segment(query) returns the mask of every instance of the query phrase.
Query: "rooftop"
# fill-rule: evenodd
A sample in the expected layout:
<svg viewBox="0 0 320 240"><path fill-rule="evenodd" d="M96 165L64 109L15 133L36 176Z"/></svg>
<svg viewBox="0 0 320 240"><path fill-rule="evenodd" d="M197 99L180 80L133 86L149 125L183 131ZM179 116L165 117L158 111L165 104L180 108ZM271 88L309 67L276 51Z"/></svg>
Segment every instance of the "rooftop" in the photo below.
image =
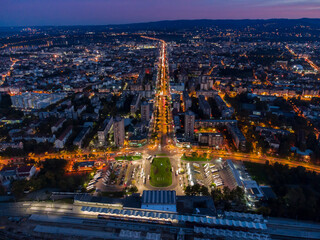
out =
<svg viewBox="0 0 320 240"><path fill-rule="evenodd" d="M176 204L176 192L174 191L157 190L153 190L149 191L145 190L143 191L142 200L142 204Z"/></svg>

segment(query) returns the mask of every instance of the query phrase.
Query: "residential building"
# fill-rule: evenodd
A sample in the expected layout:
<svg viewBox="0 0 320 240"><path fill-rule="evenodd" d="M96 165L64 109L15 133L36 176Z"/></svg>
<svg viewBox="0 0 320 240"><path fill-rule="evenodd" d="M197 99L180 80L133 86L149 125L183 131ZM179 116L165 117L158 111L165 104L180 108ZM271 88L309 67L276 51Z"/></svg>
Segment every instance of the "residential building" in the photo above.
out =
<svg viewBox="0 0 320 240"><path fill-rule="evenodd" d="M23 142L19 141L21 142L0 142L0 151L3 151L8 148L19 149L23 149Z"/></svg>
<svg viewBox="0 0 320 240"><path fill-rule="evenodd" d="M237 125L232 124L228 124L227 127L227 128L233 139L234 144L237 149L244 150L246 146L246 140L243 134L240 129L239 129Z"/></svg>
<svg viewBox="0 0 320 240"><path fill-rule="evenodd" d="M140 101L141 95L139 94L135 94L132 101L130 106L130 110L131 114L137 113L136 112L138 109Z"/></svg>
<svg viewBox="0 0 320 240"><path fill-rule="evenodd" d="M180 94L172 94L172 99L173 107L173 111L175 108L176 112L180 112Z"/></svg>
<svg viewBox="0 0 320 240"><path fill-rule="evenodd" d="M146 122L150 121L150 106L148 102L143 102L141 105L141 121L145 121Z"/></svg>
<svg viewBox="0 0 320 240"><path fill-rule="evenodd" d="M193 140L194 134L195 115L192 111L187 111L185 114L185 121L184 125L185 133L184 138L185 136L185 140Z"/></svg>
<svg viewBox="0 0 320 240"><path fill-rule="evenodd" d="M72 133L73 127L74 126L68 126L63 132L55 141L54 143L55 147L56 148L60 149L64 148L65 144Z"/></svg>
<svg viewBox="0 0 320 240"><path fill-rule="evenodd" d="M200 133L198 137L198 142L202 144L207 145L211 147L221 147L223 144L223 135L220 133Z"/></svg>
<svg viewBox="0 0 320 240"><path fill-rule="evenodd" d="M210 118L211 116L211 108L209 104L205 98L205 96L201 95L200 95L198 99L199 99L199 106L201 110L204 117L206 118Z"/></svg>
<svg viewBox="0 0 320 240"><path fill-rule="evenodd" d="M83 141L85 138L89 133L91 129L90 127L84 127L76 137L73 142L73 145L75 145L79 147L80 148L82 147L83 143Z"/></svg>
<svg viewBox="0 0 320 240"><path fill-rule="evenodd" d="M224 100L217 94L215 94L214 98L218 108L219 109L221 113L221 117L224 118L228 118L232 117L233 113L234 113L234 109L232 107L228 107Z"/></svg>
<svg viewBox="0 0 320 240"><path fill-rule="evenodd" d="M17 175L19 179L25 179L29 180L31 177L35 175L36 171L36 167L33 165L25 165L23 166L22 166L18 168L17 169Z"/></svg>
<svg viewBox="0 0 320 240"><path fill-rule="evenodd" d="M191 107L192 105L192 101L187 91L185 91L184 90L183 95L184 111L188 111Z"/></svg>
<svg viewBox="0 0 320 240"><path fill-rule="evenodd" d="M124 119L119 117L116 117L114 120L113 126L114 136L114 142L117 147L122 147L124 144L125 136Z"/></svg>
<svg viewBox="0 0 320 240"><path fill-rule="evenodd" d="M13 166L15 167L3 167L0 172L0 178L2 182L16 180L18 179L17 172L17 167Z"/></svg>
<svg viewBox="0 0 320 240"><path fill-rule="evenodd" d="M24 166L16 167L18 166L8 167L3 167L0 172L0 178L3 182L7 181L12 182L10 181L21 179L25 179L29 180L36 172L36 167L33 165L22 165Z"/></svg>
<svg viewBox="0 0 320 240"><path fill-rule="evenodd" d="M16 108L23 109L40 109L48 107L50 105L55 103L59 101L67 96L65 93L51 93L53 94L44 93L24 92L24 93L17 95L13 95L11 96L12 106Z"/></svg>
<svg viewBox="0 0 320 240"><path fill-rule="evenodd" d="M56 123L57 124L54 124L51 128L51 132L54 133L57 131L63 126L64 122L66 122L66 119L64 118L59 119Z"/></svg>
<svg viewBox="0 0 320 240"><path fill-rule="evenodd" d="M113 118L112 116L107 118L106 118L103 123L101 127L99 129L97 133L98 135L98 140L100 145L104 145L106 140L106 138L109 132L110 131L113 124Z"/></svg>

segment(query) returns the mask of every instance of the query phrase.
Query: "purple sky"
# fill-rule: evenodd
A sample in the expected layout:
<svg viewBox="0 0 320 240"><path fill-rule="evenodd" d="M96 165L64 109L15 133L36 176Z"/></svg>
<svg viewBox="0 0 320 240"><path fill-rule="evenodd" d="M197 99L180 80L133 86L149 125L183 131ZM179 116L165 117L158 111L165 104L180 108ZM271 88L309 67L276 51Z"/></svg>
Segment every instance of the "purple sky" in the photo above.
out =
<svg viewBox="0 0 320 240"><path fill-rule="evenodd" d="M320 18L320 0L0 0L0 26L22 26L45 25L78 25L126 23L180 19L241 19L245 18L254 19L281 18L300 18L304 17L315 18Z"/></svg>

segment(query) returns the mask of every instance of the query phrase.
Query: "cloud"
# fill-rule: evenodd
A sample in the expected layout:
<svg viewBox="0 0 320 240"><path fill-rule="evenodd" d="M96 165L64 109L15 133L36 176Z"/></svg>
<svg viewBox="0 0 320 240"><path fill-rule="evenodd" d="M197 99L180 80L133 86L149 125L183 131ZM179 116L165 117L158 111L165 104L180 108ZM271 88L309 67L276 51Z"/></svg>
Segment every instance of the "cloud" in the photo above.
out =
<svg viewBox="0 0 320 240"><path fill-rule="evenodd" d="M257 0L258 5L263 6L289 6L287 7L294 6L315 6L320 6L320 1L318 0L266 0L268 1L262 0Z"/></svg>

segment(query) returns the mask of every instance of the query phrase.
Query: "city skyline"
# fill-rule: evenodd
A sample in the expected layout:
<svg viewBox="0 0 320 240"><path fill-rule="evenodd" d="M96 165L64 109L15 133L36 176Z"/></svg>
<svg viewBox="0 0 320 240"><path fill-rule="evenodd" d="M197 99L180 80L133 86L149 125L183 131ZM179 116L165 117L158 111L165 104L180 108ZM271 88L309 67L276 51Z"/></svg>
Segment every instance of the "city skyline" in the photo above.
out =
<svg viewBox="0 0 320 240"><path fill-rule="evenodd" d="M0 12L0 197L0 239L78 239L211 240L255 239L260 240L283 239L320 239L320 4L319 0L100 0L2 0Z"/></svg>
<svg viewBox="0 0 320 240"><path fill-rule="evenodd" d="M97 0L89 1L85 0L75 1L76 0L57 1L49 0L45 1L33 0L28 1L20 0L14 0L12 1L4 0L0 13L0 26L31 26L60 25L95 25L118 24L159 21L164 20L195 19L260 19L283 18L293 19L300 18L316 18L320 16L320 3L315 0L272 0L267 2L259 0L258 1L250 0L239 1L235 0L227 1L218 1L202 0L198 1L190 0L156 1L138 0L134 1L124 0L120 1L110 0Z"/></svg>

